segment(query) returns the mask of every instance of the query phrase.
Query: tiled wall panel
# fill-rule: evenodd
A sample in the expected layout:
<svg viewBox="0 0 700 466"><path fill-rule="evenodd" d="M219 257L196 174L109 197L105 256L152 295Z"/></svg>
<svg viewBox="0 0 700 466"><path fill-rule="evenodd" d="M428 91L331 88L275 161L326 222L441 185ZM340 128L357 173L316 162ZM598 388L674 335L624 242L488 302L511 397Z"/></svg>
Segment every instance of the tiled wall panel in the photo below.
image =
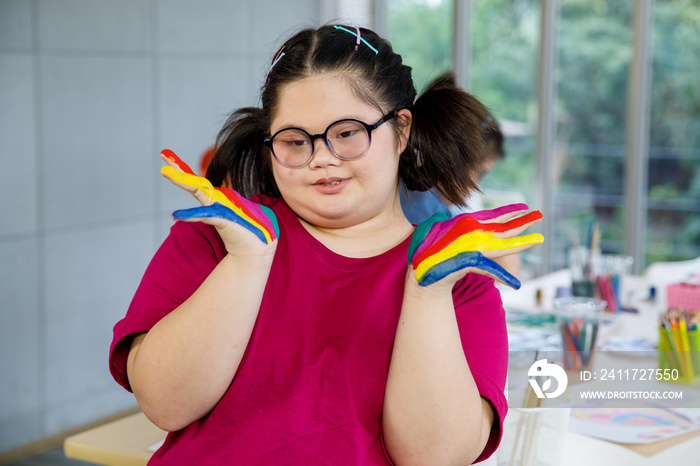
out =
<svg viewBox="0 0 700 466"><path fill-rule="evenodd" d="M182 0L32 0L0 0L0 263L0 453L134 407L134 398L115 383L108 372L107 355L114 324L123 316L150 259L172 225L169 214L174 209L195 205L192 198L160 177L158 150L171 147L196 168L202 151L212 142L228 114L237 107L259 104L257 93L270 59L283 35L318 22L319 0L205 0L194 2Z"/></svg>

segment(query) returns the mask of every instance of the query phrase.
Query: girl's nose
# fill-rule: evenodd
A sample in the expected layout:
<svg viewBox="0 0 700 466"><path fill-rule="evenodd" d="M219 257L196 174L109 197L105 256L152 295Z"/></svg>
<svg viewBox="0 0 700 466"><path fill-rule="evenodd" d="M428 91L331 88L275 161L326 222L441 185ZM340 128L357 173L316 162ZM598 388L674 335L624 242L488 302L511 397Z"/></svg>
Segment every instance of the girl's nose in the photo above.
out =
<svg viewBox="0 0 700 466"><path fill-rule="evenodd" d="M315 168L324 167L330 165L336 165L340 161L330 150L323 139L324 138L317 138L314 142L314 154L312 155L312 159L309 165L312 168L317 167Z"/></svg>

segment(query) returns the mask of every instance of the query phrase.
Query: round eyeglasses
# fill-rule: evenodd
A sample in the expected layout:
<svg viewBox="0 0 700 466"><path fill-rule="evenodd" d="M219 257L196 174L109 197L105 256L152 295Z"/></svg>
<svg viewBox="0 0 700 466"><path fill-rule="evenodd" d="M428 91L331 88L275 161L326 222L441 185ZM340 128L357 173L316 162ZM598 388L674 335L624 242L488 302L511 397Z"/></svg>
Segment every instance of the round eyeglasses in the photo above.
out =
<svg viewBox="0 0 700 466"><path fill-rule="evenodd" d="M277 132L270 137L264 140L264 144L269 147L276 160L281 164L290 168L301 168L307 165L313 158L315 153L314 142L318 137L322 139L331 153L338 158L345 161L354 160L363 156L369 149L371 142L371 133L382 124L395 117L396 113L392 111L373 124L368 124L356 119L343 119L330 124L323 133L313 135L300 128L285 128Z"/></svg>

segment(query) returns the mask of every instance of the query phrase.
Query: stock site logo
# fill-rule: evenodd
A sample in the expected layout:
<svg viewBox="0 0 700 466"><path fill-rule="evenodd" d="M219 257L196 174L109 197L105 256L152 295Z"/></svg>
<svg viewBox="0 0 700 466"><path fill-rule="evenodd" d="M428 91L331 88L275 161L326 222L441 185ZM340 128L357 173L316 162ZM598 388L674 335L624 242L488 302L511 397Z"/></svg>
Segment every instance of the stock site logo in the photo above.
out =
<svg viewBox="0 0 700 466"><path fill-rule="evenodd" d="M566 373L559 365L552 363L547 363L547 359L542 359L537 361L529 368L528 372L529 382L538 398L555 398L561 395L565 390L568 384L568 378ZM552 392L548 392L551 386L552 379L555 379L557 383L556 389ZM540 386L537 379L547 377L541 387Z"/></svg>

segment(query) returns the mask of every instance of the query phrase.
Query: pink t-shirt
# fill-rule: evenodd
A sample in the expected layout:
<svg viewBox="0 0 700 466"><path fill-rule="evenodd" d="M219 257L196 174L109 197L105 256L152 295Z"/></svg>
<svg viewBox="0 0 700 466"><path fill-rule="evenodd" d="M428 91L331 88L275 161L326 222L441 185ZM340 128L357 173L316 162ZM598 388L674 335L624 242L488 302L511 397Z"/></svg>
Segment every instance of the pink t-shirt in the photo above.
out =
<svg viewBox="0 0 700 466"><path fill-rule="evenodd" d="M149 464L290 464L391 465L382 446L380 428L384 391L402 301L410 238L379 256L361 259L344 257L329 250L308 233L283 200L258 195L252 200L271 207L278 217L281 234L255 327L240 365L226 394L210 414L177 432L170 433ZM110 355L110 369L116 381L130 391L126 370L126 360L132 335L148 330L168 313L187 299L199 286L227 252L215 229L205 224L176 222L148 267L124 319L116 323ZM454 288L453 295L464 351L479 392L493 403L497 419L480 461L488 457L498 445L507 408L504 392L507 367L507 342L504 310L492 279L470 273Z"/></svg>

